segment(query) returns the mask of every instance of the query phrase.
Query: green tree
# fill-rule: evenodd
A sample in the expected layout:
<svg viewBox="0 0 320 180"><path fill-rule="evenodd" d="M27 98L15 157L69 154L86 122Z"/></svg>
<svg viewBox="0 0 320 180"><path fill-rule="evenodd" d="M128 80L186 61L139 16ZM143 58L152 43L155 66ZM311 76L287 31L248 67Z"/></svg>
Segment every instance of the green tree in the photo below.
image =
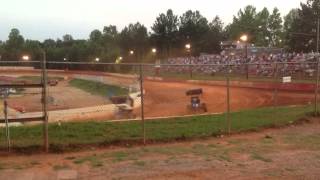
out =
<svg viewBox="0 0 320 180"><path fill-rule="evenodd" d="M89 40L88 45L89 43L90 54L92 57L95 56L101 56L103 52L103 49L104 41L102 32L99 30L93 30L90 34L89 36Z"/></svg>
<svg viewBox="0 0 320 180"><path fill-rule="evenodd" d="M34 60L42 60L43 58L42 52L41 49L41 43L39 41L33 40L26 40L24 44L23 51L22 49L23 53L27 54Z"/></svg>
<svg viewBox="0 0 320 180"><path fill-rule="evenodd" d="M68 47L72 46L73 40L73 39L72 35L68 34L65 34L62 39L63 39L63 44L64 46L68 46Z"/></svg>
<svg viewBox="0 0 320 180"><path fill-rule="evenodd" d="M202 51L210 53L219 53L221 50L220 42L224 40L224 27L223 23L219 17L220 16L216 16L209 24L210 29L205 36L207 37L207 40L206 40L204 45Z"/></svg>
<svg viewBox="0 0 320 180"><path fill-rule="evenodd" d="M256 15L255 19L257 26L255 27L259 29L256 32L255 44L258 46L265 46L263 47L269 46L270 33L268 30L269 22L270 18L270 14L267 8L263 8L262 11L261 11Z"/></svg>
<svg viewBox="0 0 320 180"><path fill-rule="evenodd" d="M3 59L10 60L19 60L24 46L24 39L22 35L21 35L19 30L14 28L15 29L12 29L9 35L8 39L5 44L5 51Z"/></svg>
<svg viewBox="0 0 320 180"><path fill-rule="evenodd" d="M138 22L134 24L130 24L124 28L121 32L119 36L119 43L123 54L127 57L126 60L133 61L139 60L140 61L142 60L144 55L148 50L147 51L148 45L148 35L147 28ZM134 51L134 54L129 54L129 51Z"/></svg>
<svg viewBox="0 0 320 180"><path fill-rule="evenodd" d="M283 30L284 31L283 38L283 43L285 44L285 48L288 49L290 49L290 42L294 39L293 35L291 31L293 30L292 28L294 27L294 23L299 17L299 9L293 9L284 17L284 21Z"/></svg>
<svg viewBox="0 0 320 180"><path fill-rule="evenodd" d="M153 42L156 46L160 48L160 52L165 56L170 56L171 54L172 48L176 47L178 42L178 30L179 20L177 15L174 15L173 11L171 9L167 10L166 14L162 13L156 18L156 20L151 28L153 32L151 36Z"/></svg>
<svg viewBox="0 0 320 180"><path fill-rule="evenodd" d="M270 16L268 21L268 25L267 29L269 32L269 40L270 44L269 45L273 47L276 47L280 45L282 41L282 32L283 34L282 27L282 20L281 15L278 9L274 7L273 12Z"/></svg>
<svg viewBox="0 0 320 180"><path fill-rule="evenodd" d="M227 32L229 35L229 39L236 40L238 40L242 34L247 34L250 36L249 41L254 42L255 42L257 37L255 36L259 33L257 33L259 30L257 20L256 21L257 15L256 9L254 6L248 5L250 6L246 6L243 10L241 8L239 11L236 16L233 17L233 21L227 28Z"/></svg>
<svg viewBox="0 0 320 180"><path fill-rule="evenodd" d="M307 2L305 3L301 3L300 6L301 6L298 10L297 14L291 14L287 16L292 16L294 20L291 24L290 22L290 18L286 20L287 27L286 32L286 38L285 42L288 49L292 51L296 51L300 52L301 51L305 52L316 51L317 44L315 43L317 42L316 37L317 21L320 16L319 14L320 10L320 0L307 0Z"/></svg>
<svg viewBox="0 0 320 180"><path fill-rule="evenodd" d="M55 40L51 39L46 39L42 42L42 46L45 51L46 51L47 61L63 61L64 55L60 53L61 50L62 49L57 47L57 42Z"/></svg>
<svg viewBox="0 0 320 180"><path fill-rule="evenodd" d="M207 19L201 15L199 11L192 11L190 10L186 12L180 17L179 35L180 34L182 45L186 43L191 43L192 45L192 54L197 55L202 52L202 49L205 49L206 43L206 35L210 30L209 24Z"/></svg>
<svg viewBox="0 0 320 180"><path fill-rule="evenodd" d="M43 41L42 46L45 48L43 49L55 48L56 47L56 43L55 40L51 39L47 39Z"/></svg>
<svg viewBox="0 0 320 180"><path fill-rule="evenodd" d="M102 39L103 36L101 31L96 29L97 30L93 30L90 34L89 39L91 42L96 42L100 43Z"/></svg>
<svg viewBox="0 0 320 180"><path fill-rule="evenodd" d="M1 40L0 43L0 61L2 59L3 55L4 51L5 52L4 48L4 44Z"/></svg>
<svg viewBox="0 0 320 180"><path fill-rule="evenodd" d="M108 25L110 26L105 26L103 30L103 50L100 56L103 61L110 62L114 62L116 58L120 56L120 50L118 41L119 39L119 34L116 26L112 25Z"/></svg>

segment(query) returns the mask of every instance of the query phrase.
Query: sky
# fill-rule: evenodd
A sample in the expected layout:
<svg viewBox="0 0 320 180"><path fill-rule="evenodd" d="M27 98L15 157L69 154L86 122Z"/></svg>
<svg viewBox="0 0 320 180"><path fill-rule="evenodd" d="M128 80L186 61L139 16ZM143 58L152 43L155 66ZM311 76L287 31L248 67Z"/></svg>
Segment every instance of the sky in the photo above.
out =
<svg viewBox="0 0 320 180"><path fill-rule="evenodd" d="M210 21L218 14L225 24L231 23L233 17L240 9L247 5L254 5L259 12L263 7L267 7L271 11L274 7L278 8L283 16L289 12L293 8L298 8L301 2L306 2L306 0L160 0L156 1L146 0L57 0L0 0L0 40L6 40L11 29L18 28L20 32L26 39L43 40L49 38L55 39L60 38L65 34L70 34L76 39L88 39L90 32L95 29L102 30L104 26L111 24L116 25L120 30L130 23L134 23L138 21L146 26L149 30L158 15L165 12L169 8L173 10L175 14L181 15L188 10L198 10Z"/></svg>

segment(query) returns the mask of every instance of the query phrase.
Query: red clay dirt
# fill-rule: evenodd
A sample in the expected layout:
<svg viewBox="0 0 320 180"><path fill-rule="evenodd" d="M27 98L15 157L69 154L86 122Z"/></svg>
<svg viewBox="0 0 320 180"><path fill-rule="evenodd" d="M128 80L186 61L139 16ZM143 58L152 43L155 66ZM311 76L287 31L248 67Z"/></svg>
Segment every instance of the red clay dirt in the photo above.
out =
<svg viewBox="0 0 320 180"><path fill-rule="evenodd" d="M201 97L202 101L207 104L208 113L220 113L226 111L227 93L226 87L209 85L199 85L191 83L181 82L169 82L145 81L144 85L145 93L145 117L177 116L192 114L193 112L188 111L187 106L190 102L190 97L186 96L186 91L190 89L202 88L204 93ZM231 111L235 111L254 108L272 106L274 105L273 96L273 90L267 90L248 88L240 88L232 87L230 90ZM306 92L297 92L281 91L277 93L277 105L281 106L286 105L297 105L308 104L312 102L315 94Z"/></svg>
<svg viewBox="0 0 320 180"><path fill-rule="evenodd" d="M63 179L88 179L92 180L109 179L173 179L267 179L319 179L320 175L320 154L319 150L320 130L320 126L319 119L315 119L308 123L296 126L293 125L283 129L268 129L261 132L249 133L234 135L230 137L212 138L194 141L152 145L140 147L97 149L93 148L83 152L79 152L60 154L48 154L20 155L12 154L8 156L0 156L0 162L1 166L0 173L0 179L22 180L29 179L35 180L50 179L54 180Z"/></svg>
<svg viewBox="0 0 320 180"><path fill-rule="evenodd" d="M210 85L201 85L184 82L169 82L145 81L144 85L145 93L145 117L177 116L194 114L195 112L188 110L187 105L190 104L190 97L186 96L186 91L190 89L202 88L204 93L201 97L201 100L207 104L208 113L221 113L226 111L227 94L226 87ZM110 103L107 98L92 95L81 90L71 87L65 82L60 82L58 86L54 87L49 87L49 96L53 98L55 102L49 104L49 110L55 110L77 108L108 104ZM273 106L273 91L271 90L256 89L250 88L240 88L232 87L230 90L231 111L236 111L246 109ZM29 89L23 97L11 98L9 100L9 106L19 108L23 107L26 112L30 112L41 111L40 99L41 95L39 90L35 92ZM313 93L303 92L298 92L280 91L277 95L277 105L281 106L286 105L297 105L308 104L312 102L314 98ZM140 109L137 109L135 114L140 115Z"/></svg>
<svg viewBox="0 0 320 180"><path fill-rule="evenodd" d="M70 86L67 80L63 81L61 80L57 86L48 86L49 106L49 110L57 110L70 109L88 107L108 104L112 103L108 99L103 97L91 94L76 88ZM41 90L37 89L26 89L21 97L13 97L8 99L9 107L16 109L23 108L27 112L36 112L41 111L42 106L40 102L41 98Z"/></svg>
<svg viewBox="0 0 320 180"><path fill-rule="evenodd" d="M208 113L220 113L225 112L227 108L226 106L227 98L226 99L227 90L225 86L199 84L195 83L182 81L178 82L166 81L167 80L161 81L147 80L144 81L145 99L145 117L149 118L154 117L179 116L195 114L195 112L190 111L187 107L190 103L190 97L186 96L186 91L191 89L202 88L204 93L201 98L201 101L207 104ZM273 100L273 90L237 87L230 87L230 93L231 111L273 106L275 101L278 106L291 105L300 105L309 104L314 101L314 92L294 91L280 91L278 92L276 101ZM76 108L101 105L110 103L106 98L95 96L78 89L68 86L67 82L63 82L55 87L49 87L49 96L53 97L57 102L49 105L49 110ZM60 71L58 72L51 72L55 77L58 73L61 76L65 76L66 74L72 78L74 74L104 76L111 81L116 81L120 84L131 84L138 83L137 77L129 76L123 76L115 74L101 73L90 74L89 72L67 72ZM28 112L37 111L41 111L40 94L36 95L28 94L27 96L11 99L8 105L21 106ZM140 108L134 111L138 118L140 115ZM18 72L10 72L10 74L17 75ZM22 71L20 74L24 74Z"/></svg>

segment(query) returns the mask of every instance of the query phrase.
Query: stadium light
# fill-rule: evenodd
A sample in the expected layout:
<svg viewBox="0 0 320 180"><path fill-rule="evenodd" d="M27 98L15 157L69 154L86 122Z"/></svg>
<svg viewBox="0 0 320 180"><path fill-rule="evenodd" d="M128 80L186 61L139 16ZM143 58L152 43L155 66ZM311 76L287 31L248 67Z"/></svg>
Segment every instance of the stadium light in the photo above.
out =
<svg viewBox="0 0 320 180"><path fill-rule="evenodd" d="M64 61L67 61L67 58L63 58Z"/></svg>
<svg viewBox="0 0 320 180"><path fill-rule="evenodd" d="M123 59L123 57L121 56L115 59L117 60L115 62L116 64L120 64Z"/></svg>
<svg viewBox="0 0 320 180"><path fill-rule="evenodd" d="M22 61L23 60L27 61L31 58L27 55L23 55L22 57Z"/></svg>
<svg viewBox="0 0 320 180"><path fill-rule="evenodd" d="M191 43L190 45L189 43L185 45L185 48L188 50L192 49L191 48Z"/></svg>
<svg viewBox="0 0 320 180"><path fill-rule="evenodd" d="M241 41L246 42L247 42L248 38L248 36L244 34L244 36L243 34L240 38Z"/></svg>
<svg viewBox="0 0 320 180"><path fill-rule="evenodd" d="M152 50L152 54L153 52L155 54L157 51L156 47L155 49L154 47Z"/></svg>
<svg viewBox="0 0 320 180"><path fill-rule="evenodd" d="M95 61L98 62L100 61L100 58L96 57L98 58L95 58Z"/></svg>
<svg viewBox="0 0 320 180"><path fill-rule="evenodd" d="M130 50L130 55L133 55L134 53L134 51L132 50Z"/></svg>

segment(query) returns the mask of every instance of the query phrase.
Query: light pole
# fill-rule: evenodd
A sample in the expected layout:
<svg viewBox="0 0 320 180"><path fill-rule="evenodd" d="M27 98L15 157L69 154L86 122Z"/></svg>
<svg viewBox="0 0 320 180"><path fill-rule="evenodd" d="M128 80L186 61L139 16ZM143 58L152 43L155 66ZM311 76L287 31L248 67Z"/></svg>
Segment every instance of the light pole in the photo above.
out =
<svg viewBox="0 0 320 180"><path fill-rule="evenodd" d="M152 55L154 59L155 62L156 60L157 49L156 48L152 48L151 53L152 51Z"/></svg>
<svg viewBox="0 0 320 180"><path fill-rule="evenodd" d="M191 52L191 44L189 43L185 45L185 48L188 55L189 61L189 67L190 77L192 80L193 76L192 67Z"/></svg>
<svg viewBox="0 0 320 180"><path fill-rule="evenodd" d="M158 63L157 60L156 56L157 52L157 49L155 48L152 49L152 54L154 58L155 68L155 76L159 76L160 72L160 67L161 69L160 65L159 61Z"/></svg>
<svg viewBox="0 0 320 180"><path fill-rule="evenodd" d="M132 62L135 62L135 58L136 59L134 55L135 55L135 54L134 50L130 50L129 53L130 58L128 59Z"/></svg>
<svg viewBox="0 0 320 180"><path fill-rule="evenodd" d="M152 53L155 54L157 53L157 49L156 48L152 48Z"/></svg>
<svg viewBox="0 0 320 180"><path fill-rule="evenodd" d="M248 45L247 40L248 42L248 36L244 34L244 36L243 34L240 38L241 41L245 43L245 56L246 70L246 78L248 81L249 76L249 72L248 61Z"/></svg>
<svg viewBox="0 0 320 180"><path fill-rule="evenodd" d="M66 57L64 58L63 59L63 60L66 64L65 69L66 67L66 71L68 71L69 67L68 63L68 59Z"/></svg>

